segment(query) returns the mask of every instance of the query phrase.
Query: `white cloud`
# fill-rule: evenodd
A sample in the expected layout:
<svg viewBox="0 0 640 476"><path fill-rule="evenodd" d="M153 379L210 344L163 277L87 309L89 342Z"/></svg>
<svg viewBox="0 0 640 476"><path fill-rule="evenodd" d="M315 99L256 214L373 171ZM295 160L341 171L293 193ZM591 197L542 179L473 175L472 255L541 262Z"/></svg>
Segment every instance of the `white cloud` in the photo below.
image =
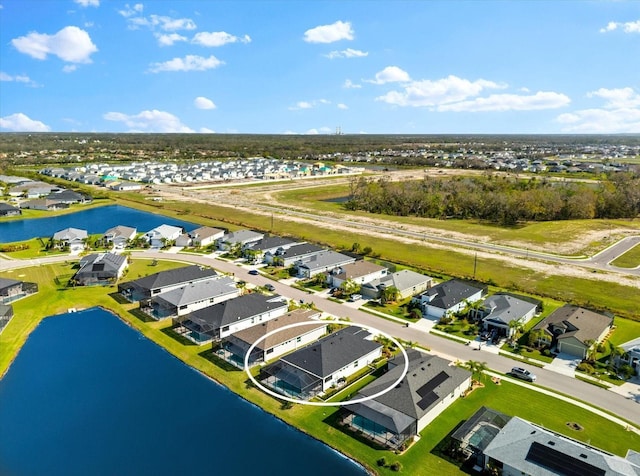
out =
<svg viewBox="0 0 640 476"><path fill-rule="evenodd" d="M77 65L73 64L74 65L65 65L62 70L66 73L70 73L76 71L77 69Z"/></svg>
<svg viewBox="0 0 640 476"><path fill-rule="evenodd" d="M100 0L74 0L75 3L83 7L93 6L94 7L98 7L100 4Z"/></svg>
<svg viewBox="0 0 640 476"><path fill-rule="evenodd" d="M90 55L98 51L87 32L75 26L67 26L53 35L44 34L33 32L25 36L19 37L11 40L12 45L19 51L34 58L42 60L46 59L49 54L54 55L66 62L77 63L91 63Z"/></svg>
<svg viewBox="0 0 640 476"><path fill-rule="evenodd" d="M205 97L199 96L201 97L196 97L194 100L194 105L196 108L201 109L208 110L217 108L213 101Z"/></svg>
<svg viewBox="0 0 640 476"><path fill-rule="evenodd" d="M379 72L375 74L375 79L371 80L366 80L366 82L377 84L384 84L392 82L406 82L410 81L410 77L408 73L396 66L388 66Z"/></svg>
<svg viewBox="0 0 640 476"><path fill-rule="evenodd" d="M295 110L310 109L315 107L321 104L330 104L331 102L325 99L316 99L318 100L306 101L301 101L297 102L294 106L289 107L289 110Z"/></svg>
<svg viewBox="0 0 640 476"><path fill-rule="evenodd" d="M376 98L377 100L400 106L425 107L432 107L455 102L464 101L471 97L477 96L485 89L498 89L506 87L505 85L481 79L475 81L471 81L452 75L448 77L433 81L429 80L413 81L405 85L403 90L399 91L390 91L384 95Z"/></svg>
<svg viewBox="0 0 640 476"><path fill-rule="evenodd" d="M343 85L343 88L350 89L358 89L362 87L360 84L353 83L350 79L346 79Z"/></svg>
<svg viewBox="0 0 640 476"><path fill-rule="evenodd" d="M165 71L203 71L216 68L225 63L213 56L213 55L207 58L195 55L188 55L183 58L177 57L162 63L154 63L150 66L149 71L155 73Z"/></svg>
<svg viewBox="0 0 640 476"><path fill-rule="evenodd" d="M215 133L215 130L212 130L208 128L204 127L203 127L199 129L200 134L201 133L205 133L209 134L211 133Z"/></svg>
<svg viewBox="0 0 640 476"><path fill-rule="evenodd" d="M180 119L170 113L153 109L142 111L135 115L129 115L118 112L109 112L103 115L104 119L106 120L124 123L131 131L167 133L191 133L195 131L181 123Z"/></svg>
<svg viewBox="0 0 640 476"><path fill-rule="evenodd" d="M118 13L122 16L126 18L142 13L143 9L143 4L139 3L138 3L131 6L128 4L125 5L125 9L123 10L119 10Z"/></svg>
<svg viewBox="0 0 640 476"><path fill-rule="evenodd" d="M319 133L319 131L317 129L313 128L305 132L305 134L310 135L318 135Z"/></svg>
<svg viewBox="0 0 640 476"><path fill-rule="evenodd" d="M37 83L29 78L28 76L24 75L17 75L13 76L6 73L0 71L0 81L13 82L17 82L26 84L33 87L37 87Z"/></svg>
<svg viewBox="0 0 640 476"><path fill-rule="evenodd" d="M612 89L602 88L587 94L588 98L602 99L606 100L601 108L589 108L559 115L556 119L557 122L564 125L563 132L580 133L640 133L640 93L629 87L624 88Z"/></svg>
<svg viewBox="0 0 640 476"><path fill-rule="evenodd" d="M50 127L40 121L33 120L23 113L16 113L11 115L0 118L0 128L9 130L15 132L50 132Z"/></svg>
<svg viewBox="0 0 640 476"><path fill-rule="evenodd" d="M328 25L323 25L307 30L304 34L304 41L311 43L332 43L341 40L353 40L354 36L354 33L350 22L335 21L335 23Z"/></svg>
<svg viewBox="0 0 640 476"><path fill-rule="evenodd" d="M543 92L541 91L531 95L505 94L493 94L487 97L482 97L471 100L457 102L450 104L439 105L436 110L441 111L468 112L479 112L496 111L500 112L516 110L516 111L535 110L552 109L567 106L570 102L570 98L566 95L554 92Z"/></svg>
<svg viewBox="0 0 640 476"><path fill-rule="evenodd" d="M242 42L243 43L250 43L251 39L247 34L242 37L238 37L223 31L219 32L200 32L195 35L192 40L192 43L208 47L218 47L230 43Z"/></svg>
<svg viewBox="0 0 640 476"><path fill-rule="evenodd" d="M187 41L187 38L174 32L169 34L155 34L156 37L160 46L170 46L177 42L182 41Z"/></svg>
<svg viewBox="0 0 640 476"><path fill-rule="evenodd" d="M339 103L338 105L337 103L337 108L342 110L346 110L349 109L347 105L343 103Z"/></svg>
<svg viewBox="0 0 640 476"><path fill-rule="evenodd" d="M348 48L340 51L332 51L324 56L330 59L345 58L364 57L368 56L368 52L364 52L360 50L350 49L352 48Z"/></svg>
<svg viewBox="0 0 640 476"><path fill-rule="evenodd" d="M604 27L599 30L602 34L603 33L614 31L620 28L625 33L640 33L640 20L635 21L627 22L610 22Z"/></svg>

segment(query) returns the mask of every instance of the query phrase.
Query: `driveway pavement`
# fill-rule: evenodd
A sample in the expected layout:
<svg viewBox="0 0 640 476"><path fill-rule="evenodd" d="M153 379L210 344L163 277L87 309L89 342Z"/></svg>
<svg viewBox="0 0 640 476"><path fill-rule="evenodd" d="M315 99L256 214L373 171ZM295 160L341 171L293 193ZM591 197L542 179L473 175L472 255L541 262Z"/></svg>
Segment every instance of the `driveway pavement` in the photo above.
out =
<svg viewBox="0 0 640 476"><path fill-rule="evenodd" d="M548 369L567 376L574 377L575 375L575 371L581 360L570 354L566 353L559 353L553 360L551 363L544 366L545 369Z"/></svg>

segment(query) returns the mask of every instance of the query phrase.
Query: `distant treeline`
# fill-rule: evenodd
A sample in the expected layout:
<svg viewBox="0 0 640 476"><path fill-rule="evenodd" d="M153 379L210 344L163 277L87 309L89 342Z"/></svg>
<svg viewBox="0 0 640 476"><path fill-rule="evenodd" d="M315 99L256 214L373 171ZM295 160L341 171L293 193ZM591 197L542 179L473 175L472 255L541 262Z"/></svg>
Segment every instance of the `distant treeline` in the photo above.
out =
<svg viewBox="0 0 640 476"><path fill-rule="evenodd" d="M618 173L598 183L562 182L539 179L523 180L502 176L464 177L441 179L427 177L421 181L391 182L385 179L369 179L361 177L351 182L349 199L345 203L345 208L392 215L437 218L478 219L508 225L523 221L539 221L600 218L634 218L640 215L640 177L625 173Z"/></svg>

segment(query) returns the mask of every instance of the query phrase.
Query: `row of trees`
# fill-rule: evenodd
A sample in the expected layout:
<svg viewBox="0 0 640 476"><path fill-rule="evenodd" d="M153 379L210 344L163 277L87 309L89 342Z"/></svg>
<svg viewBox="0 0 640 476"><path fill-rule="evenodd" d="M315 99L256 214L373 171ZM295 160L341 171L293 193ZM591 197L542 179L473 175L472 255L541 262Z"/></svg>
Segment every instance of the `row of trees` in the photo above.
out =
<svg viewBox="0 0 640 476"><path fill-rule="evenodd" d="M480 219L507 225L514 224L520 221L538 221L599 218L634 218L640 214L640 177L625 173L617 173L598 183L560 182L534 178L525 180L502 176L462 177L442 179L426 177L422 180L406 182L392 182L385 178L372 180L365 177L354 179L350 185L350 196L344 207L351 210L364 210L369 212L403 216L416 216L432 218Z"/></svg>

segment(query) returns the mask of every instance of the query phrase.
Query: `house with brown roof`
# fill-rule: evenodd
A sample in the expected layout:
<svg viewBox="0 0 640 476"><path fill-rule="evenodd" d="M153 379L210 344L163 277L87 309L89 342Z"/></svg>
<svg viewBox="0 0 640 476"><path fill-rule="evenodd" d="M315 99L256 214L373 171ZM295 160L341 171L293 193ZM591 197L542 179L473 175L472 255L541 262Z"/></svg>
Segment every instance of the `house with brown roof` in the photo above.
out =
<svg viewBox="0 0 640 476"><path fill-rule="evenodd" d="M387 268L365 260L362 260L344 265L334 269L328 276L328 283L333 287L340 287L345 281L352 281L361 285L387 276L388 270Z"/></svg>
<svg viewBox="0 0 640 476"><path fill-rule="evenodd" d="M573 305L565 305L552 313L535 326L532 330L542 330L546 336L542 339L549 343L551 348L555 348L559 353L567 353L582 359L586 357L590 348L603 341L610 331L613 324L613 316L609 316Z"/></svg>

